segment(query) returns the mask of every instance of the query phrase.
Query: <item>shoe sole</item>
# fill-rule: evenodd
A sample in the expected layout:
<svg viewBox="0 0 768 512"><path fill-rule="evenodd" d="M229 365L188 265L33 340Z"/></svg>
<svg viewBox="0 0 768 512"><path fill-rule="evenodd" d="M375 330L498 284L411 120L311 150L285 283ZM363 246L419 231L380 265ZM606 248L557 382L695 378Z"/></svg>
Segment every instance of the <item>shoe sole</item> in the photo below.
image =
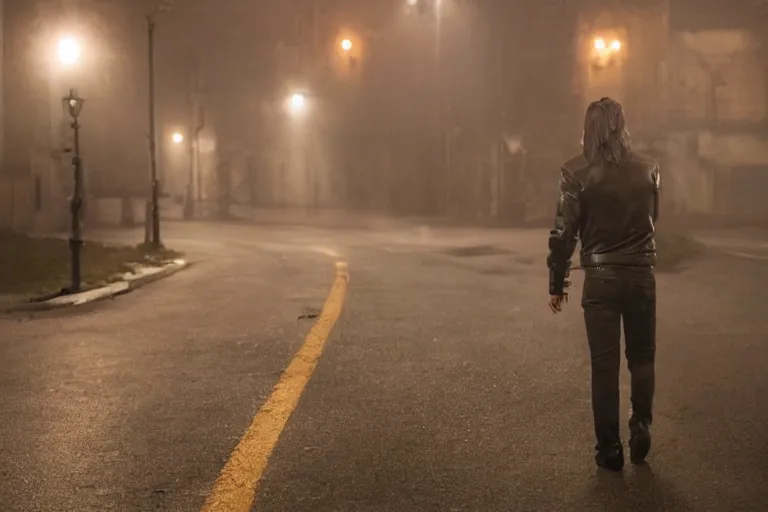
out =
<svg viewBox="0 0 768 512"><path fill-rule="evenodd" d="M610 463L606 464L602 464L598 463L597 466L607 471L614 472L619 472L623 470L624 465L623 461L619 463L610 464Z"/></svg>
<svg viewBox="0 0 768 512"><path fill-rule="evenodd" d="M596 456L595 459L597 466L606 470L614 472L617 472L622 470L625 464L625 460L623 451L619 451L615 457L604 459L602 457Z"/></svg>
<svg viewBox="0 0 768 512"><path fill-rule="evenodd" d="M638 465L644 464L651 447L651 438L649 434L645 433L637 434L637 437L631 441L630 452L630 459L633 464Z"/></svg>

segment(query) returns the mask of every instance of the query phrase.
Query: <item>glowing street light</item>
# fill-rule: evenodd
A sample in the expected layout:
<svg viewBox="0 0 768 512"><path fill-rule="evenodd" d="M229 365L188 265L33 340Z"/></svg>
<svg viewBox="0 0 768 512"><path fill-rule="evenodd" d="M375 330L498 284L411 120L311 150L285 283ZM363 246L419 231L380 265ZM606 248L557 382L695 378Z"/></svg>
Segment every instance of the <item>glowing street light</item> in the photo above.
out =
<svg viewBox="0 0 768 512"><path fill-rule="evenodd" d="M75 64L80 59L81 53L81 47L77 40L72 37L64 37L59 41L57 49L57 55L59 60L62 64L67 66Z"/></svg>
<svg viewBox="0 0 768 512"><path fill-rule="evenodd" d="M615 39L610 42L610 46L605 39L599 37L594 39L594 49L602 53L607 52L611 53L615 53L621 50L622 46L621 42Z"/></svg>
<svg viewBox="0 0 768 512"><path fill-rule="evenodd" d="M172 141L176 144L181 144L184 140L184 135L179 132L177 132L172 135Z"/></svg>
<svg viewBox="0 0 768 512"><path fill-rule="evenodd" d="M304 95L296 93L292 95L291 99L291 103L293 108L300 109L304 107L305 103L305 99Z"/></svg>
<svg viewBox="0 0 768 512"><path fill-rule="evenodd" d="M348 52L352 49L353 45L353 43L348 39L344 39L341 43L341 47L344 52Z"/></svg>
<svg viewBox="0 0 768 512"><path fill-rule="evenodd" d="M420 12L425 13L430 6L433 7L436 12L443 8L444 0L406 0L405 3L409 8L417 8Z"/></svg>
<svg viewBox="0 0 768 512"><path fill-rule="evenodd" d="M606 43L604 39L600 38L596 38L594 42L594 48L597 50L604 50L606 47Z"/></svg>
<svg viewBox="0 0 768 512"><path fill-rule="evenodd" d="M594 66L604 67L617 62L616 58L622 49L622 43L617 39L613 39L609 41L602 37L596 37L593 41L593 47L592 58Z"/></svg>
<svg viewBox="0 0 768 512"><path fill-rule="evenodd" d="M290 96L288 105L290 112L294 115L299 115L303 113L306 109L306 98L304 94L299 93L295 93Z"/></svg>

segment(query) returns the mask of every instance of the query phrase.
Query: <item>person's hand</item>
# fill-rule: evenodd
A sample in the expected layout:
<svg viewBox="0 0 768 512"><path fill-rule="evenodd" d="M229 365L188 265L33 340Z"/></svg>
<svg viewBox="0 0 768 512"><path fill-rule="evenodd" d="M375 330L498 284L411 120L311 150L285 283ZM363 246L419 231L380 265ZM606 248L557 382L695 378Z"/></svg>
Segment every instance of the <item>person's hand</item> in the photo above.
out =
<svg viewBox="0 0 768 512"><path fill-rule="evenodd" d="M568 294L564 293L563 295L554 295L550 296L549 305L550 310L555 314L562 312L564 304L568 302Z"/></svg>
<svg viewBox="0 0 768 512"><path fill-rule="evenodd" d="M566 277L563 287L565 291L562 295L554 295L550 296L549 307L551 311L555 314L562 312L564 303L568 303L568 294L567 289L571 287L570 274L570 268L566 273Z"/></svg>

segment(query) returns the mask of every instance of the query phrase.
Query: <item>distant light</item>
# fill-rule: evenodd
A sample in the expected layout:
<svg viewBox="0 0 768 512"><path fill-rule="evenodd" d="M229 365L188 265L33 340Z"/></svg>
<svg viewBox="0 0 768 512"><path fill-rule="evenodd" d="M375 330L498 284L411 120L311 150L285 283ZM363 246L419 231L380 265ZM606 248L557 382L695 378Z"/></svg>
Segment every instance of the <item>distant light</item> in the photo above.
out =
<svg viewBox="0 0 768 512"><path fill-rule="evenodd" d="M71 65L75 63L79 60L81 53L81 48L78 42L73 37L66 37L59 40L57 51L58 58L61 63L65 65Z"/></svg>
<svg viewBox="0 0 768 512"><path fill-rule="evenodd" d="M611 49L614 51L619 51L621 48L621 42L617 40L613 40L611 44Z"/></svg>
<svg viewBox="0 0 768 512"><path fill-rule="evenodd" d="M418 0L407 0L407 5L411 6L415 6L418 2Z"/></svg>
<svg viewBox="0 0 768 512"><path fill-rule="evenodd" d="M173 134L172 139L175 144L179 144L183 142L184 141L184 137L182 133L177 132Z"/></svg>
<svg viewBox="0 0 768 512"><path fill-rule="evenodd" d="M596 38L594 42L594 48L598 50L604 50L606 47L606 43L604 39L600 38Z"/></svg>
<svg viewBox="0 0 768 512"><path fill-rule="evenodd" d="M304 95L296 93L292 95L291 100L291 104L292 108L299 110L302 109L305 105L306 100L304 96Z"/></svg>
<svg viewBox="0 0 768 512"><path fill-rule="evenodd" d="M307 101L305 95L300 93L293 93L288 100L288 109L291 114L295 116L299 116L305 112L306 108Z"/></svg>
<svg viewBox="0 0 768 512"><path fill-rule="evenodd" d="M347 52L351 50L353 46L352 42L348 39L344 39L341 43L341 48L346 52Z"/></svg>

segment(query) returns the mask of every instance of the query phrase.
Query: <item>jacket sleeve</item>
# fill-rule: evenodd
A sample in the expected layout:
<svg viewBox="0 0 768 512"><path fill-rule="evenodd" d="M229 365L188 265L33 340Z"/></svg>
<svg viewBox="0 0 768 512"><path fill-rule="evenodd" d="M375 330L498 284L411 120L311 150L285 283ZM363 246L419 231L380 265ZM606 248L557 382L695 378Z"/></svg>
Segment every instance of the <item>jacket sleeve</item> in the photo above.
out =
<svg viewBox="0 0 768 512"><path fill-rule="evenodd" d="M560 191L554 229L550 230L549 243L549 254L547 261L549 272L549 295L561 296L564 294L565 283L572 257L578 242L578 235L581 213L581 201L582 183L568 170L563 168L561 172Z"/></svg>
<svg viewBox="0 0 768 512"><path fill-rule="evenodd" d="M654 170L652 176L654 184L654 195L653 216L653 220L655 224L659 217L660 210L661 180L659 167L657 163Z"/></svg>

